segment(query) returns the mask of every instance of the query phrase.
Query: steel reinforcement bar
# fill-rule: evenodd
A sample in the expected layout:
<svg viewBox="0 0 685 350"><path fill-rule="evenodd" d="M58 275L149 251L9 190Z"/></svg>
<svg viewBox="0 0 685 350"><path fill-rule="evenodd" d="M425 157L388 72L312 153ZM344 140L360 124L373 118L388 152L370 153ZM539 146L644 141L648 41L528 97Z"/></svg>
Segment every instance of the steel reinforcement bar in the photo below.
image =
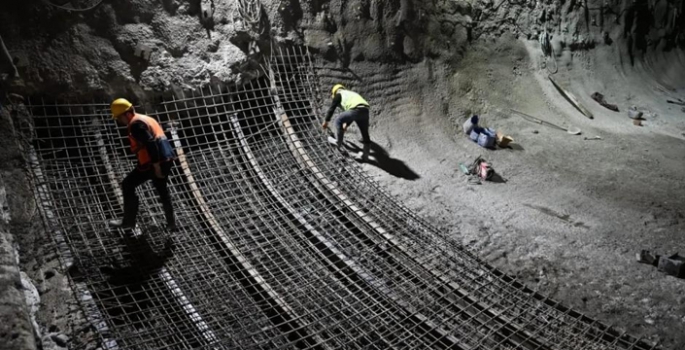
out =
<svg viewBox="0 0 685 350"><path fill-rule="evenodd" d="M287 114L281 107L276 115L282 123L282 128L289 146L299 163L307 169L311 179L311 186L317 189L335 209L338 216L345 216L345 212L351 213L357 220L355 233L359 236L361 243L373 249L379 245L386 243L393 247L410 260L421 270L435 278L436 282L429 284L416 285L412 288L421 288L446 304L455 309L456 314L467 316L478 322L479 327L489 329L489 333L493 336L501 337L500 341L488 345L493 346L502 345L515 348L522 346L533 349L544 349L549 348L539 343L527 332L515 327L511 321L495 315L488 307L476 301L470 299L467 294L454 282L429 267L424 266L391 234L385 230L347 197L341 189L324 175L310 158L294 130ZM421 277L409 269L403 269L402 257L397 257L397 252L392 252L390 248L377 253L403 274L399 277L409 281L420 281ZM383 242L370 235L365 235L366 225L384 238ZM474 328L474 332L479 332L478 328ZM451 319L458 318L452 314ZM494 330L499 324L501 328ZM453 298L454 294L460 298ZM284 90L281 82L281 91Z"/></svg>
<svg viewBox="0 0 685 350"><path fill-rule="evenodd" d="M509 347L542 348L549 348L535 341L533 335L517 327L503 316L496 316L489 307L471 299L457 284L429 267L424 266L393 236L367 215L344 194L333 182L326 178L309 157L298 138L291 124L287 114L282 111L277 115L283 122L283 130L289 143L300 163L308 169L313 181L311 185L315 187L335 205L340 213L347 211L359 219L357 226L367 226L384 238L385 242L398 249L403 257L399 257L389 249L379 252L391 265L398 266L407 265L408 261L402 262L402 258L407 257L419 270L423 270L437 280L430 285L424 284L419 287L432 294L455 310L455 312L479 322L478 327L488 329L491 336L497 337L502 340L486 344L490 347L505 346ZM361 240L372 248L381 242L370 235L365 235L363 228L357 231L362 236ZM408 281L421 280L410 270L404 270L402 277ZM477 327L473 333L478 333ZM451 319L457 318L452 314ZM285 90L281 84L281 91ZM500 328L495 330L499 323ZM403 269L396 267L398 271ZM463 327L463 323L457 326Z"/></svg>
<svg viewBox="0 0 685 350"><path fill-rule="evenodd" d="M408 329L420 328L437 339L445 348L462 349L458 344L457 340L448 335L425 316L413 309L412 305L405 303L394 293L390 290L372 273L360 266L338 249L335 244L328 239L304 218L278 191L261 168L248 143L237 118L232 117L232 125L247 157L265 186L277 202L294 217L303 229L303 232L311 242L321 253L324 258L330 261L332 266L337 270L346 270L350 272L341 274L340 281L344 283L349 280L352 284L347 287L359 293L372 294L378 303L395 312L394 317L411 321ZM384 339L388 347L396 347L392 343ZM399 306L387 306L391 301ZM275 97L276 109L278 109L278 101ZM372 289L375 293L369 293L366 289ZM430 342L424 346L430 346Z"/></svg>
<svg viewBox="0 0 685 350"><path fill-rule="evenodd" d="M265 69L270 76L243 84L178 92L136 107L162 122L180 157L169 181L180 231L172 234L160 228L165 217L152 186L144 185L137 191L142 199L137 230L109 230L106 220L121 215L122 199L118 183L133 166L124 129L116 129L107 115L107 103L71 103L31 99L25 107L32 117L35 155L32 167L37 192L48 209L50 232L60 251L76 291L92 296L80 302L101 334L100 347L107 349L447 349L648 349L657 347L619 332L532 291L513 278L484 263L392 199L352 161L338 156L327 144L320 128L320 82L346 81L341 71L321 69L315 73L310 54L300 46L277 51Z"/></svg>
<svg viewBox="0 0 685 350"><path fill-rule="evenodd" d="M437 275L435 271L418 265L429 274L433 274L437 281L430 285L416 283L409 289L414 290L418 288L433 295L437 300L442 300L444 306L450 305L455 312L447 319L441 319L445 324L452 322L460 315L469 317L480 322L477 327L488 329L496 328L499 321L502 325L501 329L491 331L491 337L497 337L502 340L492 341L486 345L490 348L501 346L513 347L542 348L547 348L536 342L532 335L517 329L511 330L512 326L509 322L498 317L493 317L492 313L486 306L469 300L468 303L459 303L460 299L456 300L444 291L452 288L452 293L459 295L460 291L454 282L448 280L443 276ZM281 111L276 114L283 122L283 129L286 133L289 144L300 164L304 165L314 181L309 185L319 189L336 208L337 216L357 216L383 236L390 245L398 247L406 254L406 249L389 234L367 216L363 214L361 208L356 207L333 182L325 178L308 156L302 147L290 124L287 114ZM402 274L398 278L408 281L419 281L422 279L410 270L402 267L407 265L407 261L403 262L387 250L375 252L386 259L389 265ZM367 244L371 250L379 241L366 234L363 230L358 229L350 232L361 238L360 244ZM326 190L320 190L324 187L330 191L336 199L331 202ZM340 202L345 209L350 209L352 215L345 215L341 206L336 206ZM454 327L464 327L463 323L454 325ZM431 316L435 318L441 316L435 313ZM478 334L478 328L474 328L473 332ZM408 289L405 285L404 289Z"/></svg>
<svg viewBox="0 0 685 350"><path fill-rule="evenodd" d="M246 233L239 238L245 241L242 246L246 256L256 262L255 265L279 294L283 295L292 306L292 312L302 322L310 325L309 331L317 337L326 339L325 346L330 347L332 332L349 333L359 325L349 325L345 330L348 321L359 316L359 324L365 319L373 321L378 316L373 314L374 305L364 300L367 296L350 293L341 287L326 269L313 258L303 253L310 252L298 249L299 239L298 228L291 218L284 216L283 209L274 203L258 178L260 174L251 167L250 159L245 157L244 148L236 151L234 142L238 139L227 138L225 147L218 148L221 157L209 156L204 152L203 157L240 165L240 169L232 174L226 174L240 182L239 190L243 191L241 214L250 214L234 218L227 214L220 215L233 225L242 226L240 232ZM224 109L217 112L213 107L206 113L218 117L211 125L211 137L222 135L230 136L232 132L229 118L235 111L225 109L227 104L217 104L206 104ZM315 301L325 299L326 294L342 296L344 290L349 298L355 298L355 302L344 309L336 308L332 305L320 304ZM221 193L205 194L215 211L221 211L225 208L229 209L235 203L226 203L225 198ZM215 192L224 186L214 182L217 178L208 179L204 174L197 180L200 188ZM248 84L250 97L243 96L241 101L247 101L267 92L264 84ZM259 118L261 113L260 108L248 108L238 110L244 119ZM173 102L174 110L189 110L186 100L181 103ZM232 93L220 95L220 99L230 99L235 98ZM368 342L364 333L360 332L363 342ZM326 328L319 326L323 321L328 323ZM200 174L202 168L198 168L195 174ZM303 254L308 261L302 261ZM192 163L198 163L197 159Z"/></svg>
<svg viewBox="0 0 685 350"><path fill-rule="evenodd" d="M612 348L633 348L648 349L654 346L612 329L529 290L515 279L507 276L478 260L462 248L454 245L436 230L396 203L386 194L356 166L346 159L347 164L344 168L329 159L337 158L318 127L322 121L317 112L323 104L317 101L322 94L308 53L303 48L295 48L279 54L272 60L274 69L280 72L275 79L279 86L279 93L286 96L283 130L295 145L303 162L311 172L309 176L322 184L317 188L324 188L365 225L367 232L373 232L391 242L393 247L409 257L436 278L436 285L442 285L449 290L448 294L457 295L479 310L488 322L501 323L500 333L504 337L496 346L507 346L501 342L511 338L527 348L580 348L593 347L596 341ZM541 310L550 314L546 317L531 317L531 310L541 311L535 302L542 302L546 307ZM497 290L515 303L503 303L507 299L478 294L484 292L494 295ZM327 79L330 84L348 81L337 73L334 79ZM362 209L350 200L350 195L365 204ZM425 242L417 242L416 238L422 236L420 231L426 231ZM454 265L456 259L459 265L467 265L467 270ZM474 291L463 290L467 287L478 286ZM463 275L475 276L470 280L464 280ZM417 250L405 248L418 246L422 246ZM435 255L425 254L432 251ZM465 281L460 284L454 282Z"/></svg>

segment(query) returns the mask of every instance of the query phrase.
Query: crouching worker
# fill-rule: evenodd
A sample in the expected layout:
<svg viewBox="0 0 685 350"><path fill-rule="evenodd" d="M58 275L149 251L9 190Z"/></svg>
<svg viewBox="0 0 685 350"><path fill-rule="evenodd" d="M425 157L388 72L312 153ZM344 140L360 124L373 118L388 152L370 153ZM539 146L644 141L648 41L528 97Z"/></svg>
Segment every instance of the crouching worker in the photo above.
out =
<svg viewBox="0 0 685 350"><path fill-rule="evenodd" d="M147 181L151 180L159 195L165 213L168 230L175 231L176 227L173 208L168 188L168 178L175 159L175 154L160 125L154 118L136 113L132 104L127 99L116 99L111 105L112 116L120 126L127 126L131 150L137 157L137 166L127 175L122 184L122 188L124 200L124 210L123 219L110 220L109 224L113 227L130 228L135 227L139 203L136 193L136 188Z"/></svg>
<svg viewBox="0 0 685 350"><path fill-rule="evenodd" d="M337 108L341 107L343 111L337 118L335 123L337 131L337 139L329 138L329 142L336 144L339 150L343 153L343 140L346 129L354 122L358 125L363 139L363 150L357 155L357 159L368 160L370 148L369 125L369 117L370 107L367 101L360 95L352 91L348 90L341 84L336 84L332 90L332 95L333 101L327 113L325 121L322 126L325 130L328 128L328 124Z"/></svg>

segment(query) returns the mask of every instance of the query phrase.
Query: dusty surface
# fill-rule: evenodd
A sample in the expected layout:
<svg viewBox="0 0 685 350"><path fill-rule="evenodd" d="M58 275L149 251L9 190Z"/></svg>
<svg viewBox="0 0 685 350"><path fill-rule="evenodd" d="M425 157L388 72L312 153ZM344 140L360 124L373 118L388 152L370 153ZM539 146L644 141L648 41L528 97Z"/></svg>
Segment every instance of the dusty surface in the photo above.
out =
<svg viewBox="0 0 685 350"><path fill-rule="evenodd" d="M527 45L533 58L540 53L534 45L504 38L489 45L474 45L455 71L440 65L422 65L386 71L366 63L350 67L360 76L369 77L363 82L348 82L367 94L375 107L371 138L388 152L394 164L364 165L393 195L489 262L511 274L517 275L531 286L591 316L637 335L643 335L672 349L685 347L682 330L685 325L685 281L659 273L654 267L635 262L635 254L643 249L665 254L676 253L685 243L685 173L685 113L664 102L670 94L631 88L633 81L626 78L607 82L591 78L590 71L579 74L590 81L569 84L595 115L595 120L586 119L558 94L536 62L529 60ZM487 125L504 131L515 139L514 149L484 150L461 133L461 124L472 112L481 115ZM469 163L479 155L483 155L508 182L471 185L459 169L459 162ZM560 125L581 127L583 135L577 136L529 122L509 112L507 108L515 108ZM625 111L632 103L652 112L644 127L633 126ZM588 97L598 85L607 98L621 108L620 114L606 110ZM398 86L395 94L385 97L367 83L382 76L386 86ZM414 180L394 170L402 163L420 177ZM423 80L432 74L446 79ZM559 73L556 78L561 81L570 74ZM583 140L596 135L603 140Z"/></svg>
<svg viewBox="0 0 685 350"><path fill-rule="evenodd" d="M247 80L260 74L256 62L274 43L303 42L319 57L323 83L344 82L365 95L374 106L372 138L389 153L378 166L364 166L398 198L491 263L525 280L528 284L592 316L675 349L684 348L685 306L684 281L659 274L654 267L635 263L633 255L642 248L669 255L684 245L685 115L679 106L665 104L665 98L685 97L685 0L642 2L628 0L548 1L286 0L263 0L258 23L250 23L235 13L237 1L215 1L213 12L210 0L162 0L108 1L88 12L67 12L31 0L10 2L0 14L0 33L10 57L0 51L0 85L4 91L88 98L122 94L142 98L147 93L221 82ZM38 227L35 208L24 173L21 152L14 147L3 147L2 175L6 182L12 218L8 230L14 234L20 256L20 266L40 295L37 335L46 349L64 343L64 333L72 344L89 342L91 334L83 326L46 234ZM510 134L517 142L513 149L485 151L459 133L464 119L474 113L481 115L486 124ZM503 184L470 185L458 169L458 163L471 161L482 154L508 182ZM562 98L545 77L550 72L596 114L593 121L582 116ZM511 107L561 125L582 128L582 137L527 122L508 112ZM645 127L633 126L625 113L632 104L646 112ZM537 37L543 31L550 33L554 59L542 57ZM605 109L588 97L597 90L620 107L619 114ZM12 80L15 66L21 78ZM9 140L5 127L0 139ZM598 135L602 140L583 140Z"/></svg>
<svg viewBox="0 0 685 350"><path fill-rule="evenodd" d="M589 11L575 3L539 3L524 7L510 2L488 3L480 9L461 9L462 18L455 20L457 28L466 28L470 20L480 20L466 36L442 43L453 48L448 54L426 57L416 64L376 64L366 61L337 62L337 68L319 70L325 86L341 81L365 95L374 106L372 137L386 153L378 163L364 165L394 196L447 232L485 260L523 279L527 284L599 320L677 350L684 347L685 303L684 281L660 273L652 266L636 263L635 254L644 248L662 254L673 254L685 245L685 185L685 115L679 106L666 103L666 99L685 98L685 55L682 49L683 27L681 3L658 4L648 9L626 3L588 3ZM486 125L502 130L517 141L512 149L486 151L462 135L461 124L472 114L479 114ZM508 182L471 185L459 169L459 162L469 163L482 154ZM551 71L557 81L571 90L596 115L594 120L587 119L569 104L546 78ZM584 135L572 136L558 130L531 123L510 112L511 107L565 127L580 127ZM553 58L543 58L536 34L546 28L552 37ZM610 103L617 104L621 112L611 112L589 98L594 91L602 92ZM644 127L633 126L626 112L631 105L645 112ZM603 140L584 140L599 135Z"/></svg>

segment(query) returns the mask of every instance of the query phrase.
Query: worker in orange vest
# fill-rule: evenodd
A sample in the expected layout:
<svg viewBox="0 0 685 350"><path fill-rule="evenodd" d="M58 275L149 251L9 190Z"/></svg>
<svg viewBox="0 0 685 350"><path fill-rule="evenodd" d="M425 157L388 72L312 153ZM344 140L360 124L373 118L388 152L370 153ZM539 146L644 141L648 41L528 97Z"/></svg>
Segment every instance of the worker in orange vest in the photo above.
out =
<svg viewBox="0 0 685 350"><path fill-rule="evenodd" d="M171 231L176 230L173 208L168 188L168 178L175 159L175 153L162 128L156 120L148 116L136 113L133 106L128 100L122 98L114 101L111 105L112 118L121 126L127 126L129 139L132 152L137 155L138 165L126 177L122 184L122 188L124 200L124 212L123 219L110 220L110 225L114 227L131 228L135 226L139 203L135 190L140 185L147 181L151 180L159 195L164 209L167 223L167 229Z"/></svg>

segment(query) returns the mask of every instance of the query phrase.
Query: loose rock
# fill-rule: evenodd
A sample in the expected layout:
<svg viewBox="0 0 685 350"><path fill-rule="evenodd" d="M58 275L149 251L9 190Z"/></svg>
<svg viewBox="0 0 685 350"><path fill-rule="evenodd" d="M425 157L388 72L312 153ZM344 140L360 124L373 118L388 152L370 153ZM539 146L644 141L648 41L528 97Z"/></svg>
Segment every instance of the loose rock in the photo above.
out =
<svg viewBox="0 0 685 350"><path fill-rule="evenodd" d="M61 347L67 347L69 337L63 334L55 333L57 334L52 334L50 335L51 339L55 342L55 344Z"/></svg>

